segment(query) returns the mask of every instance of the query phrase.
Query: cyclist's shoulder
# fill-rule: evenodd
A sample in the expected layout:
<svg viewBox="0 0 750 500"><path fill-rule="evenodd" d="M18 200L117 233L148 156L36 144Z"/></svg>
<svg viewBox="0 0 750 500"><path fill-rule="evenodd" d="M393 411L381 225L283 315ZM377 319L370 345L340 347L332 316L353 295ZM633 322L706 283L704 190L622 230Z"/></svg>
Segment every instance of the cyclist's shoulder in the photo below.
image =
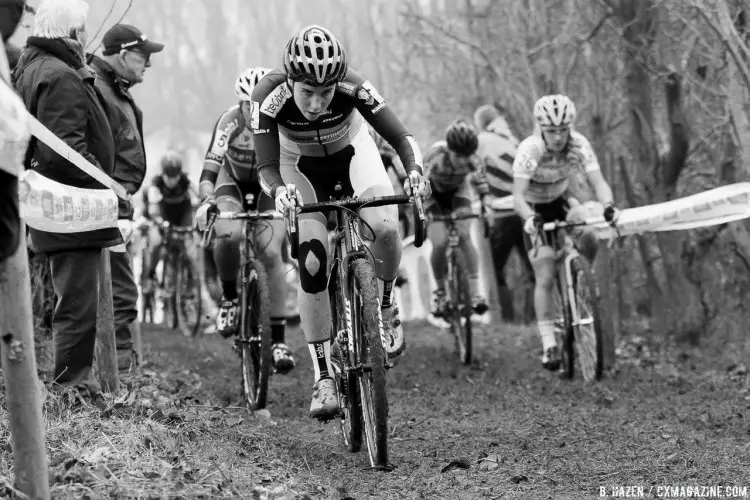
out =
<svg viewBox="0 0 750 500"><path fill-rule="evenodd" d="M343 79L337 83L336 92L337 94L347 96L353 98L356 96L358 90L364 85L369 83L357 70L349 66Z"/></svg>
<svg viewBox="0 0 750 500"><path fill-rule="evenodd" d="M251 99L255 103L254 105L259 107L259 111L274 118L287 101L292 98L292 91L287 83L285 73L279 69L274 69L263 77L254 88Z"/></svg>
<svg viewBox="0 0 750 500"><path fill-rule="evenodd" d="M447 144L445 140L441 140L433 143L425 150L424 157L424 161L425 165L434 164L442 161L447 154L448 150Z"/></svg>
<svg viewBox="0 0 750 500"><path fill-rule="evenodd" d="M221 130L225 130L229 128L235 128L238 126L242 116L239 105L236 104L231 106L223 112L217 120L215 128Z"/></svg>
<svg viewBox="0 0 750 500"><path fill-rule="evenodd" d="M537 134L532 134L521 141L518 146L517 151L517 157L524 156L532 157L538 159L543 155L546 149L546 146L541 136Z"/></svg>
<svg viewBox="0 0 750 500"><path fill-rule="evenodd" d="M576 130L571 130L570 135L570 144L573 146L592 149L590 141L581 133Z"/></svg>
<svg viewBox="0 0 750 500"><path fill-rule="evenodd" d="M509 138L490 131L481 131L478 135L478 154L481 156L501 156L505 154L512 154L517 148L517 142Z"/></svg>

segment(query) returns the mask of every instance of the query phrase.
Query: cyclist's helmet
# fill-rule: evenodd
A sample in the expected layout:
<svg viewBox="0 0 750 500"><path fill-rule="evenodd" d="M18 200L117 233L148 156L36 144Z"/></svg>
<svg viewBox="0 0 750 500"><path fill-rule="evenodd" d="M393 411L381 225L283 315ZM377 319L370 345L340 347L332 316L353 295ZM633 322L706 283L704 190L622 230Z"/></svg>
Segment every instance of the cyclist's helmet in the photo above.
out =
<svg viewBox="0 0 750 500"><path fill-rule="evenodd" d="M478 136L475 127L467 121L463 119L457 119L449 125L446 131L446 142L448 149L462 156L469 156L475 153L478 147Z"/></svg>
<svg viewBox="0 0 750 500"><path fill-rule="evenodd" d="M290 80L316 86L327 86L342 81L348 69L346 53L340 42L335 38L331 32L321 26L311 25L303 29L288 41L283 56L283 69Z"/></svg>
<svg viewBox="0 0 750 500"><path fill-rule="evenodd" d="M170 150L162 157L161 162L162 174L163 174L169 177L174 177L178 175L182 172L182 159L180 154L176 151Z"/></svg>
<svg viewBox="0 0 750 500"><path fill-rule="evenodd" d="M234 90L237 97L242 101L251 101L251 96L254 88L263 77L272 70L262 67L255 67L247 69L240 74L235 84Z"/></svg>
<svg viewBox="0 0 750 500"><path fill-rule="evenodd" d="M572 125L576 117L576 111L575 106L570 98L564 95L557 94L555 95L547 95L540 98L536 103L534 107L534 117L539 126L543 129L549 127L566 127Z"/></svg>

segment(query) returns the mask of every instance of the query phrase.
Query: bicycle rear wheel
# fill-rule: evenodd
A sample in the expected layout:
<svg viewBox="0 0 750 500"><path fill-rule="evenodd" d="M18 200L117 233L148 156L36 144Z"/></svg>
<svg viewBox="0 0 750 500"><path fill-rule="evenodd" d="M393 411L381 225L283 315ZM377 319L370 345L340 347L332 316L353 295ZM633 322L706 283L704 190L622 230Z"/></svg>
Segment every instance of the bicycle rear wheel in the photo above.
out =
<svg viewBox="0 0 750 500"><path fill-rule="evenodd" d="M201 298L201 282L197 266L193 260L184 252L181 257L177 275L177 281L175 289L176 301L176 306L180 329L184 336L189 337L195 336L200 326L202 302Z"/></svg>
<svg viewBox="0 0 750 500"><path fill-rule="evenodd" d="M571 309L572 342L576 348L570 351L574 356L575 363L584 380L588 382L601 379L603 369L602 348L602 332L601 311L598 288L589 264L583 257L578 256L570 260L571 273L575 298L575 303Z"/></svg>
<svg viewBox="0 0 750 500"><path fill-rule="evenodd" d="M251 260L242 266L241 274L240 311L239 334L236 339L235 344L240 356L242 373L242 389L248 410L254 411L265 407L267 395L271 363L271 340L267 280L265 270L260 262L256 260Z"/></svg>
<svg viewBox="0 0 750 500"><path fill-rule="evenodd" d="M560 288L555 287L555 311L562 312L563 325L561 329L556 321L555 328L556 343L561 348L561 375L570 380L574 377L574 364L575 360L574 345L574 337L573 328L570 310L570 301L568 298L566 285L567 279L563 274L558 281ZM561 269L562 274L565 271Z"/></svg>
<svg viewBox="0 0 750 500"><path fill-rule="evenodd" d="M467 275L462 252L456 247L452 254L453 262L452 267L453 271L450 277L451 283L451 305L448 318L455 341L457 355L463 364L470 365L472 361L472 347L471 300Z"/></svg>
<svg viewBox="0 0 750 500"><path fill-rule="evenodd" d="M354 345L356 350L355 357L356 363L362 366L363 370L359 378L359 387L365 433L370 461L373 468L388 469L387 433L388 404L386 390L386 374L384 350L381 336L382 322L379 309L378 290L373 270L369 262L363 259L359 259L354 262L348 286L348 295L352 303L352 330Z"/></svg>

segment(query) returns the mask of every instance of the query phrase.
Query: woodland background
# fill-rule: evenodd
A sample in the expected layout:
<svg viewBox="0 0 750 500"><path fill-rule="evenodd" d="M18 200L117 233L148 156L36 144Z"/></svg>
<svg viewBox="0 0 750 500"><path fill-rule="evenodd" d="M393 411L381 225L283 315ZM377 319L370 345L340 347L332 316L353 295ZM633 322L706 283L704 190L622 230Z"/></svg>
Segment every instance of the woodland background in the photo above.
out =
<svg viewBox="0 0 750 500"><path fill-rule="evenodd" d="M223 110L235 101L231 87L239 71L251 65L278 66L285 41L301 27L315 22L331 29L346 46L352 65L374 83L424 147L441 136L446 124L458 115L470 116L478 105L498 100L508 108L511 125L521 139L532 131L531 109L536 98L551 91L571 95L579 111L578 128L591 139L620 207L640 206L700 192L727 183L746 181L750 164L750 3L746 0L378 0L288 0L273 2L254 0L90 0L90 51L96 48L103 32L118 20L136 25L152 39L166 44L166 49L152 58L153 66L133 92L144 111L150 163L155 163L168 146L185 151L193 177L197 177L213 125ZM597 265L601 291L605 300L609 330L617 336L650 332L696 343L733 352L750 351L745 329L749 314L744 302L750 288L750 237L744 222L698 230L628 238L601 252ZM29 26L20 29L13 41L22 44ZM511 270L513 284L525 281L516 270Z"/></svg>

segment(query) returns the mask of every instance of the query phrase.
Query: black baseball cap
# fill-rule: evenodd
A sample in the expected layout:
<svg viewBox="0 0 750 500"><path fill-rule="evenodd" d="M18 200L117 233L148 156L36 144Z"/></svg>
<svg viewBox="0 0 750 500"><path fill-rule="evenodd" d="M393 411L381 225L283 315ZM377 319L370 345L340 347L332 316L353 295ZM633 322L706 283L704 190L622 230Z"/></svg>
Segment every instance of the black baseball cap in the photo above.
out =
<svg viewBox="0 0 750 500"><path fill-rule="evenodd" d="M117 53L122 50L138 50L148 54L159 52L163 50L165 45L151 41L138 29L132 25L122 24L116 24L109 29L104 35L102 41L104 55L109 55Z"/></svg>

